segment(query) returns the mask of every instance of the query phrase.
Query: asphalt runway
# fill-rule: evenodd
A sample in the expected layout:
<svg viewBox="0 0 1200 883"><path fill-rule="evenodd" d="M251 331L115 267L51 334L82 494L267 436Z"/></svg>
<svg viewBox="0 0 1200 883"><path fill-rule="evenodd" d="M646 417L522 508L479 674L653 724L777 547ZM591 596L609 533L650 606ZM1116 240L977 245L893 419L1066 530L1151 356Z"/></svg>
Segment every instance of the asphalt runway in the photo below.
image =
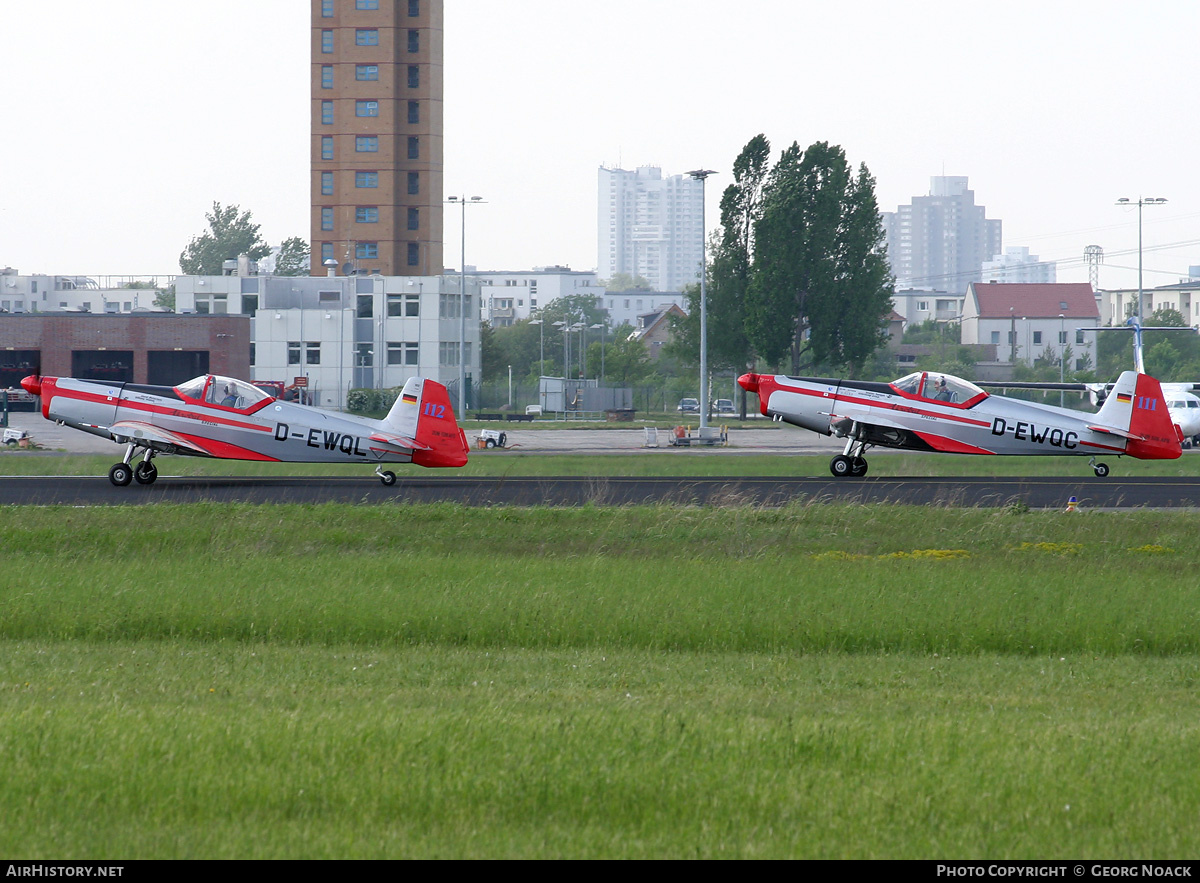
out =
<svg viewBox="0 0 1200 883"><path fill-rule="evenodd" d="M523 477L489 478L435 477L401 478L389 489L372 476L337 477L205 478L163 476L154 485L116 488L104 477L6 477L0 481L0 505L102 506L205 502L266 504L339 502L360 505L388 505L452 501L472 506L560 506L657 504L777 506L795 502L893 503L964 507L1000 507L1021 503L1035 509L1064 509L1073 495L1079 509L1186 508L1200 507L1200 479L1154 478L1097 479L1093 478L860 478L627 478Z"/></svg>

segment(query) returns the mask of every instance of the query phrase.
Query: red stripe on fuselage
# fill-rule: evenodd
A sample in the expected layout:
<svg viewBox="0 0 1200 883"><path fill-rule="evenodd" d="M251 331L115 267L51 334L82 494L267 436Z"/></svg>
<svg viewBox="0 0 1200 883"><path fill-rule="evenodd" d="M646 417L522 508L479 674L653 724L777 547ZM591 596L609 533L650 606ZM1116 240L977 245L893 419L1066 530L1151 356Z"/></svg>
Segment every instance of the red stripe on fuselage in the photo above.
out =
<svg viewBox="0 0 1200 883"><path fill-rule="evenodd" d="M896 411L902 413L908 413L953 421L981 427L990 427L992 423L945 413L921 409L913 406L896 404L890 402L845 395L839 391L832 394L804 387L795 387L775 384L775 389L808 395L818 398L825 398L839 402L847 402L868 407L874 407ZM862 420L869 424L869 418Z"/></svg>
<svg viewBox="0 0 1200 883"><path fill-rule="evenodd" d="M913 430L913 433L919 437L937 451L949 453L995 455L994 451L989 450L961 442L939 435Z"/></svg>
<svg viewBox="0 0 1200 883"><path fill-rule="evenodd" d="M176 433L179 437L188 441L214 458L257 461L266 462L283 462L276 458L270 457L240 446L214 440L206 437L190 435L185 433Z"/></svg>
<svg viewBox="0 0 1200 883"><path fill-rule="evenodd" d="M270 433L274 430L270 427L230 419L217 412L206 410L202 413L118 397L114 398L109 396L77 390L65 389L53 383L53 396L59 396L96 403L113 404L118 407L176 417L203 422L208 422L236 428L253 430ZM49 407L51 395L43 399L44 417ZM44 382L57 380L57 378L44 378ZM196 407L206 407L201 404Z"/></svg>

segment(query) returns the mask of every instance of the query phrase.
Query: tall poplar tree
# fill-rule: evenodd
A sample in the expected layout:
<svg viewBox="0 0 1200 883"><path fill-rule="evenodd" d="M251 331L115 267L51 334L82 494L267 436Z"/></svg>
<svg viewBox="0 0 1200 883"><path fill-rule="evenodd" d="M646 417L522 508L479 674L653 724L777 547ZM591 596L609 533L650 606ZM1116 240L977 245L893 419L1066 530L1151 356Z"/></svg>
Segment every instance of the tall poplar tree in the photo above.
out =
<svg viewBox="0 0 1200 883"><path fill-rule="evenodd" d="M772 364L789 363L794 374L806 366L844 366L857 371L884 339L883 321L890 308L892 280L886 258L883 229L874 194L874 181L864 164L854 176L841 147L818 141L804 151L795 143L784 152L763 185L760 214L753 224L752 261L744 308L747 337L759 355Z"/></svg>

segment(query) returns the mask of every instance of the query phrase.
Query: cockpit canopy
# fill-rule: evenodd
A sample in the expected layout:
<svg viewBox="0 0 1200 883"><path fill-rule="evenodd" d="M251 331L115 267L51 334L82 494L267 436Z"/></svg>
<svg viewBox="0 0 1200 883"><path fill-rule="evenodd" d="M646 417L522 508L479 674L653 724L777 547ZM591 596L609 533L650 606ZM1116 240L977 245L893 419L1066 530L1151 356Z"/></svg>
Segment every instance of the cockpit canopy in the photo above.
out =
<svg viewBox="0 0 1200 883"><path fill-rule="evenodd" d="M248 382L222 376L209 374L200 376L175 387L176 392L185 398L204 403L239 410L252 410L273 397L269 394Z"/></svg>
<svg viewBox="0 0 1200 883"><path fill-rule="evenodd" d="M891 386L903 395L935 402L961 405L974 404L987 396L986 392L974 384L951 375L935 372L915 372L892 382Z"/></svg>

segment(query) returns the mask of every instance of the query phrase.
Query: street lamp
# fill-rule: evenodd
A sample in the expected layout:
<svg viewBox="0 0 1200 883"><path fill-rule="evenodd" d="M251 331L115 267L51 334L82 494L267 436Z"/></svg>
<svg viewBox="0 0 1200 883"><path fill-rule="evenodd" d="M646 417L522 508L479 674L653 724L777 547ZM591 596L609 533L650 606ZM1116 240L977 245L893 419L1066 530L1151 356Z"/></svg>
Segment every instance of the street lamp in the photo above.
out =
<svg viewBox="0 0 1200 883"><path fill-rule="evenodd" d="M554 327L562 329L564 334L564 384L569 374L569 337L568 332L569 324L565 319L552 323Z"/></svg>
<svg viewBox="0 0 1200 883"><path fill-rule="evenodd" d="M580 373L586 381L586 354L585 350L586 344L586 324L583 322L578 322L571 326L571 331L576 331L580 332L581 336L579 360L580 362Z"/></svg>
<svg viewBox="0 0 1200 883"><path fill-rule="evenodd" d="M1126 206L1134 204L1138 205L1138 303L1137 312L1139 324L1144 323L1143 294L1143 259L1142 236L1142 205L1162 205L1168 201L1164 198L1140 198L1135 203L1127 198L1119 198L1116 204L1120 206Z"/></svg>
<svg viewBox="0 0 1200 883"><path fill-rule="evenodd" d="M709 408L707 366L707 318L706 295L706 255L704 231L704 198L705 182L708 176L717 173L712 170L694 170L686 173L692 178L701 182L701 250L700 297L700 395L701 403L699 427L702 431L707 428L707 420Z"/></svg>
<svg viewBox="0 0 1200 883"><path fill-rule="evenodd" d="M1059 345L1060 367L1060 386L1064 381L1065 351L1066 342L1065 325L1065 315L1060 312L1060 328ZM1060 407L1065 407L1064 391L1060 389Z"/></svg>
<svg viewBox="0 0 1200 883"><path fill-rule="evenodd" d="M465 355L467 299L465 288L465 229L466 209L468 204L472 205L487 204L478 196L473 196L469 200L464 196L451 196L444 200L446 204L462 205L460 284L460 294L459 367L459 400L458 415L459 419L464 419L466 404L465 390L466 381L465 366L466 360Z"/></svg>

